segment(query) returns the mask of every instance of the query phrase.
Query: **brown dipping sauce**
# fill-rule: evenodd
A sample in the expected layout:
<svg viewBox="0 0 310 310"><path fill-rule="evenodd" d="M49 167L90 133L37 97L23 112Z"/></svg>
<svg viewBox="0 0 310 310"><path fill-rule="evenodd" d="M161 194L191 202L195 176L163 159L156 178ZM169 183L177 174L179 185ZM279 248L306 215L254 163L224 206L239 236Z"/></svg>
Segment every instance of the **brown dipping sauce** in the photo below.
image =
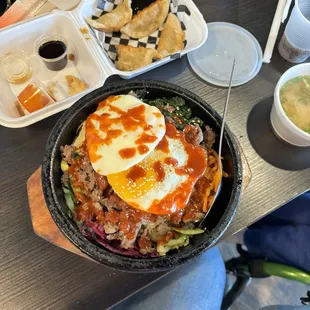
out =
<svg viewBox="0 0 310 310"><path fill-rule="evenodd" d="M53 71L59 71L63 69L67 64L67 53L66 55L67 48L66 44L64 42L57 40L53 40L44 43L40 46L38 52L41 57L42 57L45 64L47 68ZM63 55L64 55L61 59L54 61L46 61L43 59L50 60L56 59L62 56Z"/></svg>

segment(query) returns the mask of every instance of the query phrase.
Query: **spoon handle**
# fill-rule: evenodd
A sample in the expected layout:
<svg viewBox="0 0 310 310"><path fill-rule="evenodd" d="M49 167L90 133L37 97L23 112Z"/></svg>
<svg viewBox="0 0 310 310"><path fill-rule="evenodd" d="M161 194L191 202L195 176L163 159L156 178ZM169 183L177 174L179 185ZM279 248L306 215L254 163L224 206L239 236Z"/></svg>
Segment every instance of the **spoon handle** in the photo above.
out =
<svg viewBox="0 0 310 310"><path fill-rule="evenodd" d="M220 177L220 181L217 188L216 189L216 193L211 204L211 205L205 214L203 218L199 224L198 227L202 228L207 217L221 189L222 181L222 177L223 173L221 156L222 148L223 137L225 125L226 116L227 112L228 104L230 96L232 80L235 67L235 60L234 58L231 74L229 83L229 87L224 108L222 120L222 124L220 134L219 146L218 157L218 161Z"/></svg>
<svg viewBox="0 0 310 310"><path fill-rule="evenodd" d="M219 147L218 156L220 165L221 173L222 171L221 157L222 149L223 137L225 125L228 105L229 100L231 91L231 86L234 72L235 66L235 59L234 59L230 78L228 91L224 108L222 119L222 124L220 134Z"/></svg>

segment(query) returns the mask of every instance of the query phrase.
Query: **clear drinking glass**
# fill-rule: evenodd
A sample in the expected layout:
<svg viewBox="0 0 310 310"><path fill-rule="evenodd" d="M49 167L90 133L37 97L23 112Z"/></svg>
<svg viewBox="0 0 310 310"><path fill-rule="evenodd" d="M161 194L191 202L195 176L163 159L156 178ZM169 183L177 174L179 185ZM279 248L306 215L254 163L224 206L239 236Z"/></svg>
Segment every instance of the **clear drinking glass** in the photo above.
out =
<svg viewBox="0 0 310 310"><path fill-rule="evenodd" d="M310 0L295 0L295 5L292 11L290 18L288 22L284 33L278 47L279 52L282 57L288 61L295 63L300 63L306 60L310 57Z"/></svg>

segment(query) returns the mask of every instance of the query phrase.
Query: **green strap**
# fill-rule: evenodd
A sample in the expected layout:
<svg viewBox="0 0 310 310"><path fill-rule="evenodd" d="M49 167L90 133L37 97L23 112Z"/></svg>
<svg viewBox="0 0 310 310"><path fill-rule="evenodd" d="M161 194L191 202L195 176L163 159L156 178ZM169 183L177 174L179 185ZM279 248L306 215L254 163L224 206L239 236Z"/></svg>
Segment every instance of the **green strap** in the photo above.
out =
<svg viewBox="0 0 310 310"><path fill-rule="evenodd" d="M285 265L275 263L265 262L264 262L263 266L265 273L273 276L277 276L288 279L297 281L305 284L310 285L310 274L296 268Z"/></svg>

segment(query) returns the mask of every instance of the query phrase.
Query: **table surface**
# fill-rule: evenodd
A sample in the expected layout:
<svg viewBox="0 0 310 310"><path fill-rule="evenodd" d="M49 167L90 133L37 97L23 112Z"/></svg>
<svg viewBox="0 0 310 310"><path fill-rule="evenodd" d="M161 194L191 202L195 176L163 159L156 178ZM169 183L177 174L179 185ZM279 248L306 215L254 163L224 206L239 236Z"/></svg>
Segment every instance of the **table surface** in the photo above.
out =
<svg viewBox="0 0 310 310"><path fill-rule="evenodd" d="M131 274L115 271L72 254L54 246L39 238L33 233L28 206L26 188L26 181L41 163L47 138L60 114L23 129L0 128L1 153L0 162L1 179L0 190L0 220L1 242L0 283L1 309L103 309L108 307L162 276L165 273L143 274ZM248 83L232 90L228 115L228 124L239 140L248 160L252 173L252 179L246 191L233 221L226 234L230 235L242 229L301 193L310 188L310 149L294 148L279 141L270 130L269 116L274 88L279 77L290 65L275 52L272 63L263 66L258 76ZM246 0L195 0L197 5L208 22L217 21L225 21L237 24L249 30L258 40L264 49L266 43L277 0L264 1ZM145 74L139 78L149 78L168 81L193 91L221 113L227 90L214 87L200 80L191 70L186 57ZM105 83L113 83L119 77L112 77Z"/></svg>

